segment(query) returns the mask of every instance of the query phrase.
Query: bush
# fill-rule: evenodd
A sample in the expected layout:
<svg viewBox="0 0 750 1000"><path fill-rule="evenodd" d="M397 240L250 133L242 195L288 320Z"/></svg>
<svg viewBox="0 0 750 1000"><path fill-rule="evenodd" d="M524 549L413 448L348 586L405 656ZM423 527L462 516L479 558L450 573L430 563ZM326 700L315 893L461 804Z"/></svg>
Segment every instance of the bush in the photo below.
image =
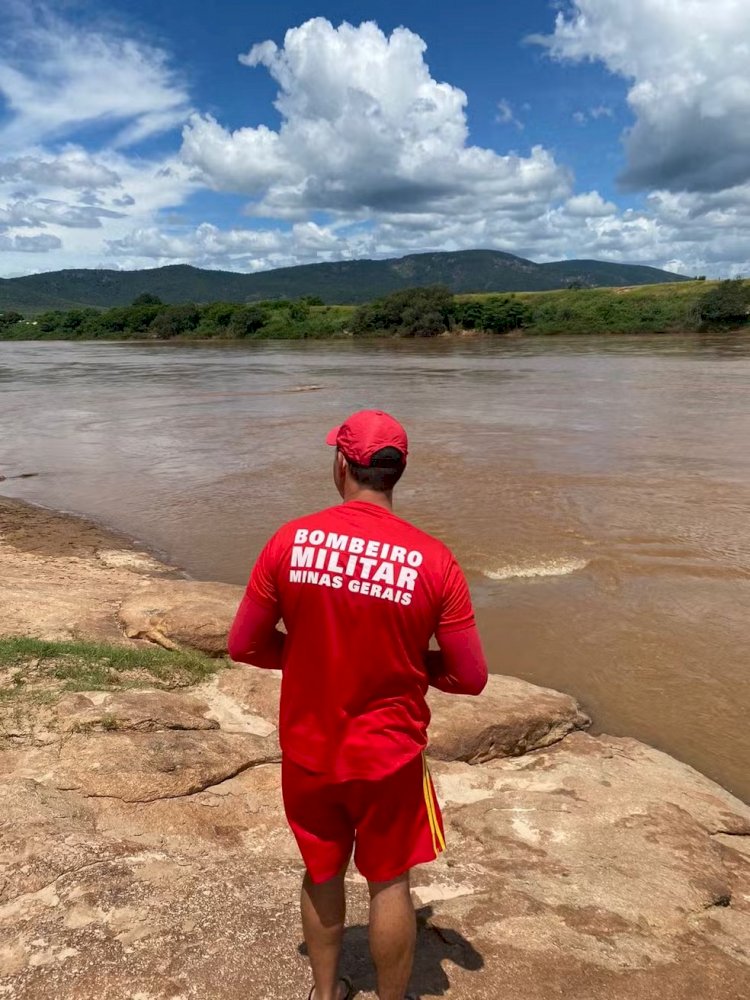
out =
<svg viewBox="0 0 750 1000"><path fill-rule="evenodd" d="M174 305L161 308L149 326L149 334L158 339L168 339L194 331L200 322L200 312L197 306L193 304L186 304L182 305Z"/></svg>
<svg viewBox="0 0 750 1000"><path fill-rule="evenodd" d="M380 332L388 332L402 336L415 337L434 336L449 329L452 325L454 310L453 296L448 289L442 286L429 286L398 291L373 302L359 307L354 316L351 328L354 335L370 335Z"/></svg>
<svg viewBox="0 0 750 1000"><path fill-rule="evenodd" d="M142 293L133 300L132 306L160 306L164 304L162 300L157 296L150 293Z"/></svg>
<svg viewBox="0 0 750 1000"><path fill-rule="evenodd" d="M454 306L454 316L456 321L463 329L470 330L476 329L480 330L484 329L484 304L480 301L475 299L464 302L456 302Z"/></svg>
<svg viewBox="0 0 750 1000"><path fill-rule="evenodd" d="M227 332L230 337L243 338L254 335L262 329L268 319L268 315L261 305L248 305L235 308L227 327Z"/></svg>
<svg viewBox="0 0 750 1000"><path fill-rule="evenodd" d="M703 323L709 325L736 325L748 323L750 316L750 286L741 279L733 279L721 282L702 296L698 303L698 316Z"/></svg>
<svg viewBox="0 0 750 1000"><path fill-rule="evenodd" d="M483 305L482 329L494 333L502 333L518 329L530 323L532 316L532 310L520 300L509 296L486 299Z"/></svg>
<svg viewBox="0 0 750 1000"><path fill-rule="evenodd" d="M303 300L299 300L291 304L289 308L289 315L293 322L303 322L309 319L311 309L310 305Z"/></svg>
<svg viewBox="0 0 750 1000"><path fill-rule="evenodd" d="M481 299L473 299L463 302L456 302L454 306L454 314L456 321L463 329L470 330L474 329L495 333L503 333L529 325L532 317L532 312L529 306L513 296L491 296Z"/></svg>
<svg viewBox="0 0 750 1000"><path fill-rule="evenodd" d="M7 328L23 321L24 319L23 315L15 311L9 311L0 313L0 328Z"/></svg>

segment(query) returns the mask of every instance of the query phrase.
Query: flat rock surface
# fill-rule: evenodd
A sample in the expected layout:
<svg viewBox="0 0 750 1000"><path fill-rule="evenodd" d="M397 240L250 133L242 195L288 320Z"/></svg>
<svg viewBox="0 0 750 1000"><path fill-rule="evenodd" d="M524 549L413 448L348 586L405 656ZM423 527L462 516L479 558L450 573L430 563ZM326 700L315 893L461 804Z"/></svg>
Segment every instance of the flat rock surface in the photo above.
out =
<svg viewBox="0 0 750 1000"><path fill-rule="evenodd" d="M559 963L559 975L576 968L592 990L584 996L645 997L741 997L750 980L750 868L734 846L750 837L750 809L697 772L634 740L574 734L548 750L479 767L439 764L435 769L458 864L446 868L442 890L429 881L416 895L433 905L437 916L472 928L471 939L479 950L506 956L511 966ZM531 986L523 995L541 998L545 991Z"/></svg>
<svg viewBox="0 0 750 1000"><path fill-rule="evenodd" d="M573 698L560 692L534 685L517 678L501 676L491 676L481 698L450 695L431 689L428 700L432 713L428 754L436 759L482 763L497 758L515 756L553 744L574 730L587 728L591 721Z"/></svg>
<svg viewBox="0 0 750 1000"><path fill-rule="evenodd" d="M166 707L148 703L153 691L128 695L146 702L140 714L133 704L130 718L160 718L164 729L60 732L58 744L21 748L8 745L0 755L0 886L0 995L15 1000L100 1000L153 1000L305 997L309 988L308 966L302 953L296 901L302 867L284 819L272 705L279 677L240 667L221 672L210 685L173 696ZM638 742L573 731L548 748L474 765L457 761L433 761L432 768L445 814L449 850L438 861L415 872L414 895L419 908L420 942L412 987L424 997L451 996L459 1000L574 996L586 1000L747 1000L750 967L750 809L694 770ZM374 997L374 975L366 950L366 888L354 870L343 966L364 997ZM219 715L231 726L264 720L272 734L197 728L205 719L209 687L221 694ZM77 710L100 711L107 699L93 692L73 698ZM184 716L196 729L171 728L166 724Z"/></svg>
<svg viewBox="0 0 750 1000"><path fill-rule="evenodd" d="M227 638L234 616L243 594L243 588L229 584L183 580L163 580L148 587L140 589L127 596L120 606L118 614L125 635L132 639L145 639L169 649L193 649L215 656L225 655Z"/></svg>
<svg viewBox="0 0 750 1000"><path fill-rule="evenodd" d="M64 695L58 701L56 711L58 724L62 732L79 732L87 730L131 730L143 732L157 732L165 729L192 730L219 729L219 721L208 717L209 705L204 701L188 695L167 691L142 689L137 691L76 693Z"/></svg>
<svg viewBox="0 0 750 1000"><path fill-rule="evenodd" d="M74 734L62 742L52 773L44 779L57 788L74 790L85 796L115 798L131 802L148 802L160 799L187 796L224 781L251 767L280 760L280 751L276 739L243 734L226 734L219 732L170 731L154 733L120 733Z"/></svg>
<svg viewBox="0 0 750 1000"><path fill-rule="evenodd" d="M152 585L155 579L176 576L176 572L115 533L86 521L0 497L0 559L2 563L0 578L0 634L58 640L85 638L123 642L123 636L117 618L118 607L129 592Z"/></svg>

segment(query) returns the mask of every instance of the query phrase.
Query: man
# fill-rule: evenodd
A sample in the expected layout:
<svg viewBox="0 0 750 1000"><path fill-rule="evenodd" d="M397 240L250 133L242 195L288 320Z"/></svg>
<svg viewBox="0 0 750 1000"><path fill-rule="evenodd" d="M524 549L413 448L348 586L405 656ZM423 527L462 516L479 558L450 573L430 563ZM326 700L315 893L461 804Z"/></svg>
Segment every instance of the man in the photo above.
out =
<svg viewBox="0 0 750 1000"><path fill-rule="evenodd" d="M309 1000L344 1000L351 995L352 985L337 974L345 917L345 873L352 854L370 889L370 941L380 1000L404 1000L413 962L417 926L408 882L412 866L433 860L445 847L442 819L424 757L429 717L425 696L429 684L450 693L479 694L486 684L487 669L464 576L448 547L392 513L392 493L406 466L408 447L405 429L386 412L361 410L329 434L326 442L336 448L332 476L344 503L284 525L266 545L255 566L229 636L228 649L233 660L283 670L280 717L283 795L287 817L307 868L301 895L302 922L314 980ZM427 648L434 634L441 650ZM281 617L288 634L275 628Z"/></svg>

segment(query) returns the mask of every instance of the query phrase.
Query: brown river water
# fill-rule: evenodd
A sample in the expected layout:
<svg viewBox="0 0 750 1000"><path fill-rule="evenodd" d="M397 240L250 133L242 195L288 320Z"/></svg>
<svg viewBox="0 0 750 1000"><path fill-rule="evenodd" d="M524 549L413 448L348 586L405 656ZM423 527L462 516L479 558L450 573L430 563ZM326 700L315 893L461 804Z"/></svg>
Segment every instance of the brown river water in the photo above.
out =
<svg viewBox="0 0 750 1000"><path fill-rule="evenodd" d="M397 494L397 512L451 544L468 573L491 669L573 692L591 713L597 730L638 737L692 764L747 799L750 793L750 334L709 337L602 337L421 342L150 345L133 344L0 343L0 473L40 473L1 484L4 494L93 517L146 543L195 576L242 583L264 540L282 521L334 502L324 433L352 410L372 406L386 408L405 422L411 435L411 462Z"/></svg>

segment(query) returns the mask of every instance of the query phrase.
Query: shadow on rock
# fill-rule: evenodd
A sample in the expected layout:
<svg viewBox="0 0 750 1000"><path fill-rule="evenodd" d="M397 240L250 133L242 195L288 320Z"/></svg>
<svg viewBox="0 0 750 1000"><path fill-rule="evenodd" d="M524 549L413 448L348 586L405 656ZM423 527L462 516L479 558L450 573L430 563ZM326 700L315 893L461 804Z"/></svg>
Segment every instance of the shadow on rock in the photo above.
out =
<svg viewBox="0 0 750 1000"><path fill-rule="evenodd" d="M433 910L429 905L417 910L418 937L413 974L410 983L409 992L419 997L447 996L450 989L450 977L443 965L450 963L468 971L478 971L484 967L484 958L469 941L455 930L441 927L432 922ZM370 957L368 941L368 928L364 925L356 925L345 929L341 968L352 980L357 993L376 993L375 970ZM307 956L307 949L304 943L299 946L299 953Z"/></svg>

